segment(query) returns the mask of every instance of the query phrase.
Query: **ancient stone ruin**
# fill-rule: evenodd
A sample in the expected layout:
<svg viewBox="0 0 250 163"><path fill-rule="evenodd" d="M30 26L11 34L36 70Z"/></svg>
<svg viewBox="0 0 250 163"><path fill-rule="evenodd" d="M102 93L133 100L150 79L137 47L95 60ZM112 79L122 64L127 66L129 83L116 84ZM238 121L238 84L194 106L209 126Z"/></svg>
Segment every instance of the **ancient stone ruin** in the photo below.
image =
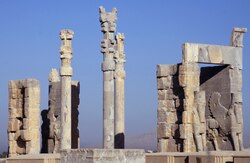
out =
<svg viewBox="0 0 250 163"><path fill-rule="evenodd" d="M24 80L13 80L9 81L9 104L8 127L8 140L9 150L8 148L9 157L25 154L40 154L40 84L38 80L34 79L26 79Z"/></svg>
<svg viewBox="0 0 250 163"><path fill-rule="evenodd" d="M174 65L157 65L157 72L158 106L158 119L157 128L158 152L188 152L230 150L238 151L243 150L242 133L242 127L243 123L242 116L242 60L243 34L247 30L244 28L234 28L231 37L231 46L224 46L201 44L184 43L182 49L182 63ZM215 64L210 67L206 64ZM198 64L205 64L205 66L201 66Z"/></svg>
<svg viewBox="0 0 250 163"><path fill-rule="evenodd" d="M48 107L40 112L40 82L34 79L16 80L9 81L9 103L8 132L9 157L7 162L51 162L73 163L84 162L92 163L111 162L122 162L149 163L162 162L173 163L177 162L184 163L190 162L195 163L222 163L250 161L249 152L244 151L242 133L243 128L242 109L242 61L243 35L247 30L243 28L234 28L231 37L231 46L225 46L202 44L184 43L182 49L182 62L174 65L161 64L157 66L157 88L158 92L157 127L157 142L158 152L145 154L145 150L131 149L125 149L124 104L124 83L126 75L124 68L125 61L124 46L124 34L120 33L115 34L116 30L117 11L115 7L111 12L106 12L104 8L99 7L101 29L103 36L101 43L101 51L103 55L102 69L103 75L103 149L80 149L80 139L78 125L78 121L80 98L80 81L72 81L73 70L71 66L72 58L72 41L74 33L72 30L61 30L60 35L61 42L60 53L61 65L59 74L56 69L52 69L49 75L48 100ZM40 114L42 119L41 132L40 129ZM42 138L42 145L40 149L40 133Z"/></svg>

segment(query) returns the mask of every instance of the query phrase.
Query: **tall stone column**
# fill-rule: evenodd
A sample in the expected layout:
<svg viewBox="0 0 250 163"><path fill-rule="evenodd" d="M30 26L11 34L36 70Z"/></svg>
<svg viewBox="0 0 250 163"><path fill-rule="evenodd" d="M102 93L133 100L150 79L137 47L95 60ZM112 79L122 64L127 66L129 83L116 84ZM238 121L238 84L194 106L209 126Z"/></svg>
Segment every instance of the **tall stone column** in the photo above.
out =
<svg viewBox="0 0 250 163"><path fill-rule="evenodd" d="M124 34L118 33L116 36L116 44L117 42L116 49L116 53L114 57L115 65L115 76L114 74L115 80L115 124L114 122L115 130L115 148L122 149L124 149L125 140L124 127L124 84L125 74L124 65L125 61L124 46Z"/></svg>
<svg viewBox="0 0 250 163"><path fill-rule="evenodd" d="M100 6L99 10L100 16L101 30L104 34L103 39L101 43L101 51L103 54L102 70L103 72L103 148L108 149L113 149L114 147L114 73L115 65L114 61L115 45L114 33L116 29L116 13L117 13L115 8L110 12L106 12L104 8Z"/></svg>
<svg viewBox="0 0 250 163"><path fill-rule="evenodd" d="M71 66L72 52L71 42L74 34L72 30L61 30L60 35L60 36L62 43L60 50L61 58L61 66L60 70L61 82L61 149L71 149L71 79L73 71Z"/></svg>
<svg viewBox="0 0 250 163"><path fill-rule="evenodd" d="M230 67L229 71L230 79L230 84L231 90L230 88L231 98L231 106L229 110L231 113L231 135L233 142L234 150L236 151L240 151L244 150L243 143L243 120L242 116L243 110L242 112L243 106L242 108L243 103L242 94L242 87L243 83L242 78L242 69L243 39L244 33L246 33L248 29L244 28L233 28L233 30L231 34L231 46L242 49L240 50L241 54L239 54L235 55L235 57L239 57L239 55L241 56L240 64L231 64Z"/></svg>

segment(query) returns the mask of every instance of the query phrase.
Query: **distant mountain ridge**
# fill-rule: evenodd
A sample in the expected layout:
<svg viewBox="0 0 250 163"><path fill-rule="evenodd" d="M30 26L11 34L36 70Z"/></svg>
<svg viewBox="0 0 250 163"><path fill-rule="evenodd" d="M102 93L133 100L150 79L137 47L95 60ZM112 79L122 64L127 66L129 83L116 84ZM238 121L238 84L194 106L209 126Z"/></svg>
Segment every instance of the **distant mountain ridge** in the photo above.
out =
<svg viewBox="0 0 250 163"><path fill-rule="evenodd" d="M139 149L151 150L153 151L157 149L157 143L156 132L151 131L151 132L140 135L132 136L127 137L126 140L125 145L126 143L126 148Z"/></svg>
<svg viewBox="0 0 250 163"><path fill-rule="evenodd" d="M153 151L157 149L157 141L156 132L152 131L150 131L150 132L133 136L128 136L126 137L125 148L130 149L128 148L135 149L140 149L151 150ZM81 144L81 148L100 148L102 147L101 143L102 145L101 141L99 141L94 143L90 142L87 144ZM250 136L246 135L244 138L244 147L246 148L250 148ZM0 147L0 153L5 152L8 150L7 143L5 143L1 142Z"/></svg>
<svg viewBox="0 0 250 163"><path fill-rule="evenodd" d="M138 149L153 150L151 151L156 150L157 139L156 138L156 132L151 131L149 132L144 134L140 134L131 136L125 136L125 148L130 149ZM81 147L84 148L102 148L101 141L95 141L97 142L92 143L94 142L81 143Z"/></svg>

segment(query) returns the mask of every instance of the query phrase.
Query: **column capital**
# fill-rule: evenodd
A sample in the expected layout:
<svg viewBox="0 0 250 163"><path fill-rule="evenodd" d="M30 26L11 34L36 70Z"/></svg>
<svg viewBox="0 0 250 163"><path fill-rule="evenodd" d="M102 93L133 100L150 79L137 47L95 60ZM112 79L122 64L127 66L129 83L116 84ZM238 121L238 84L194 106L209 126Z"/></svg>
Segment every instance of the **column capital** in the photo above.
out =
<svg viewBox="0 0 250 163"><path fill-rule="evenodd" d="M247 31L247 28L240 28L237 27L233 28L231 35L231 46L238 47L243 47L243 37L244 33L248 32Z"/></svg>
<svg viewBox="0 0 250 163"><path fill-rule="evenodd" d="M74 34L73 30L68 29L64 29L60 31L60 36L61 40L72 40Z"/></svg>
<svg viewBox="0 0 250 163"><path fill-rule="evenodd" d="M117 13L117 9L115 8L113 8L111 12L106 12L105 8L101 6L100 8L99 6L100 19L101 27L101 31L104 32L114 32L116 31L116 27Z"/></svg>
<svg viewBox="0 0 250 163"><path fill-rule="evenodd" d="M71 65L72 55L72 49L71 45L73 37L74 32L73 31L68 29L65 29L60 31L61 44L60 51L61 65L60 72L60 76L72 76L72 69Z"/></svg>
<svg viewBox="0 0 250 163"><path fill-rule="evenodd" d="M67 59L71 59L72 57L72 53L71 40L72 42L74 32L72 30L66 29L64 29L60 31L60 38L62 42L60 50L61 58L62 59L66 58Z"/></svg>

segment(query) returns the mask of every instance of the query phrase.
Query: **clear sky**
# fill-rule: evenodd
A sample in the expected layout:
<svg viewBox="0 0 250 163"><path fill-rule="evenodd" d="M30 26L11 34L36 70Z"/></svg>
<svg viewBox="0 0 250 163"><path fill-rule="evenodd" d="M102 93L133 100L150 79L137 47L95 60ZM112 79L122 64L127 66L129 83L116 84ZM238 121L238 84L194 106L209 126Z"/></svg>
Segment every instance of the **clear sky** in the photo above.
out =
<svg viewBox="0 0 250 163"><path fill-rule="evenodd" d="M157 104L156 69L156 64L173 64L181 62L182 53L181 48L182 43L186 42L230 45L230 34L233 27L247 27L250 31L250 0L212 0L208 1L188 0L178 0L174 1L160 0L148 1L142 0L74 0L70 1L62 0L58 1L44 0L40 1L28 0L23 1L17 0L0 0L0 68L1 72L0 83L0 149L7 149L8 94L8 81L29 78L35 78L40 80L41 90L41 109L48 108L48 76L51 68L60 68L60 58L59 51L60 45L59 30L67 28L74 30L75 34L73 40L73 61L72 65L74 70L73 79L81 81L81 98L79 123L80 129L81 143L84 148L102 143L102 74L101 69L102 55L100 51L100 42L103 36L100 29L98 6L104 6L108 12L114 7L118 9L117 31L125 33L126 71L127 75L125 83L125 104L126 136L146 134L152 132L156 132ZM243 86L244 106L244 133L245 139L250 137L250 129L246 124L250 124L250 88L249 84L250 60L250 34L246 33L244 39L243 62L244 66L243 75L244 82Z"/></svg>

